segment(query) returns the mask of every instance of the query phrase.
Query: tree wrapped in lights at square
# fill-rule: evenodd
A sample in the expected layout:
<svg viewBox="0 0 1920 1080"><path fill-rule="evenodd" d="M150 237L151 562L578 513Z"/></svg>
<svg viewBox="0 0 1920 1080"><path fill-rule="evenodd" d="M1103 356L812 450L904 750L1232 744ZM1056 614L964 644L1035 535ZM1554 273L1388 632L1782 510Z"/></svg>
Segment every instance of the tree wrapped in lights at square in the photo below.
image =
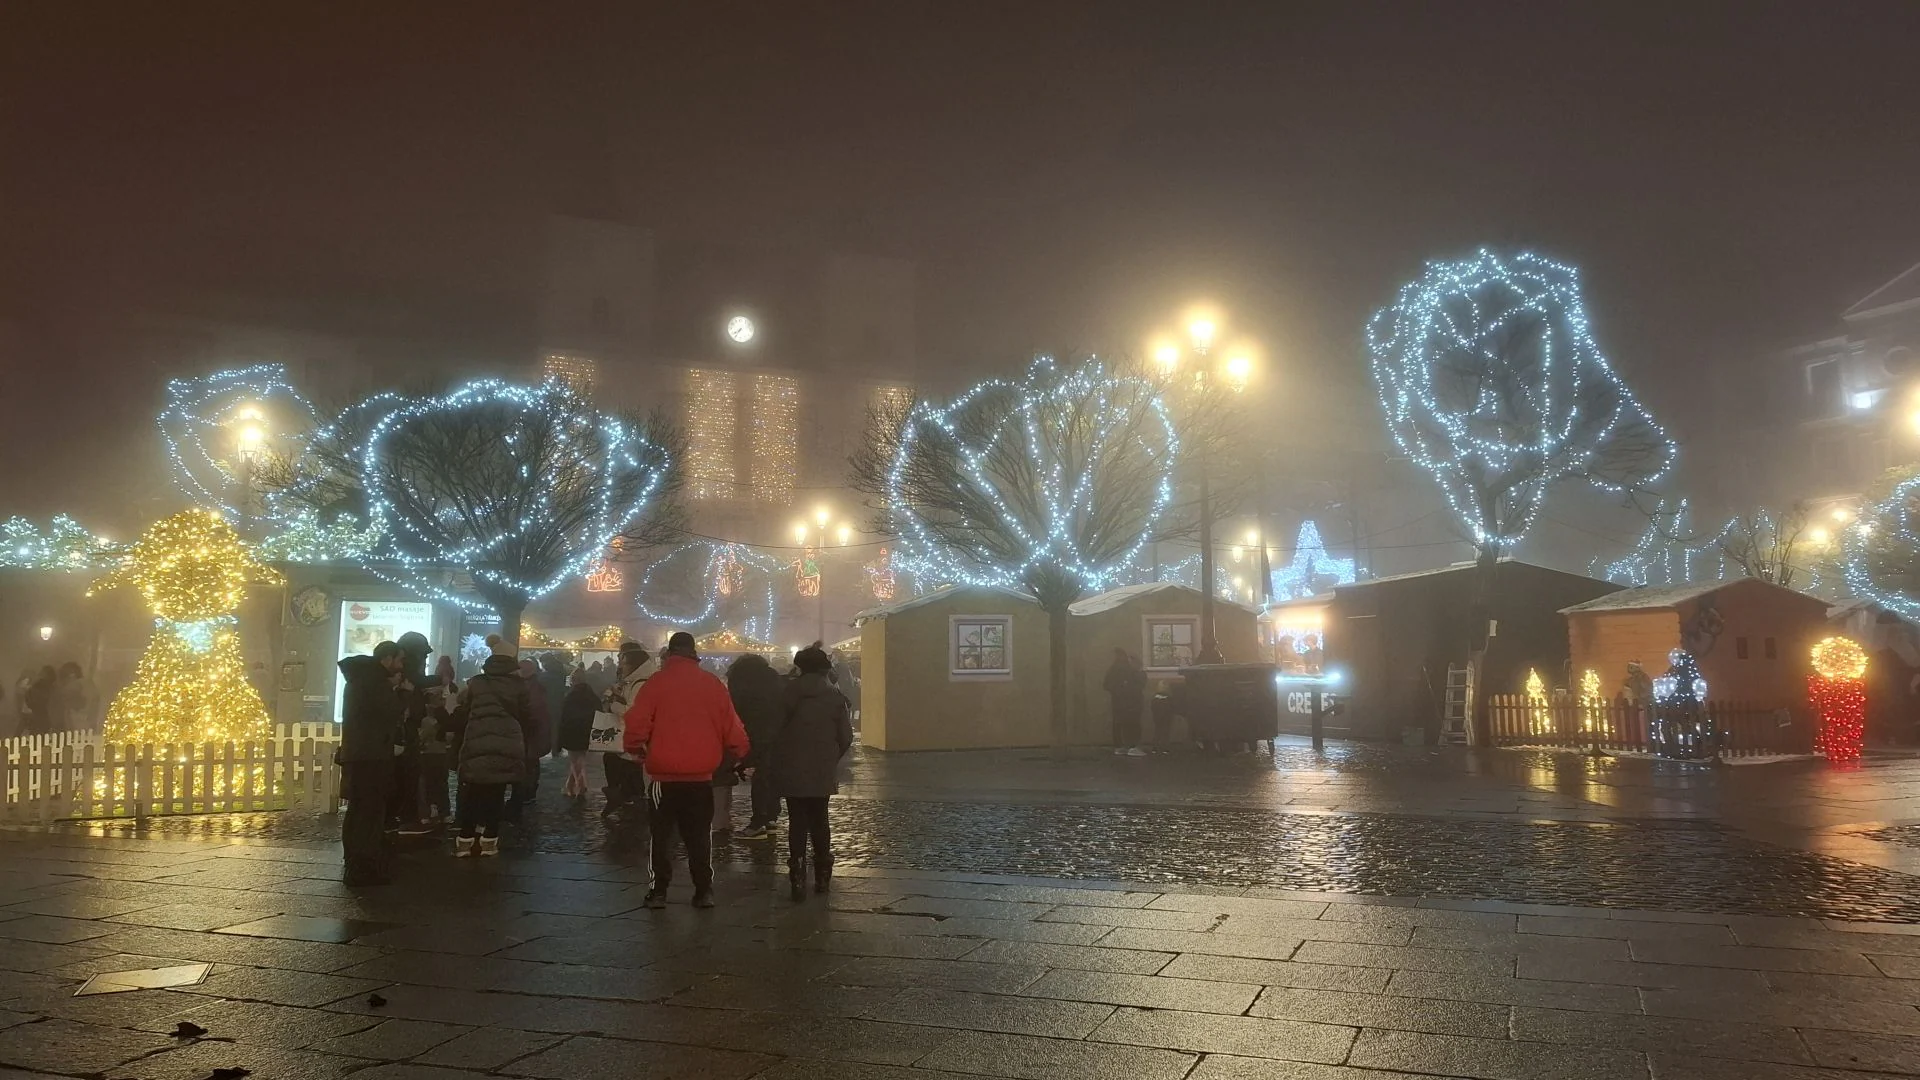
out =
<svg viewBox="0 0 1920 1080"><path fill-rule="evenodd" d="M1833 636L1821 640L1812 649L1813 672L1809 677L1809 697L1820 722L1814 745L1816 751L1825 754L1830 761L1844 763L1857 761L1862 755L1865 734L1867 653L1859 644L1848 638Z"/></svg>
<svg viewBox="0 0 1920 1080"><path fill-rule="evenodd" d="M1430 262L1422 276L1401 288L1393 304L1375 314L1365 332L1372 368L1391 435L1412 461L1432 475L1485 563L1511 551L1535 524L1550 488L1573 478L1613 493L1636 491L1666 475L1677 448L1611 368L1591 335L1575 269L1531 253L1503 256L1484 250L1460 262Z"/></svg>
<svg viewBox="0 0 1920 1080"><path fill-rule="evenodd" d="M852 486L878 498L878 531L896 536L892 563L924 582L1012 587L1030 592L1049 615L1051 716L1056 740L1067 732L1067 607L1084 594L1122 584L1172 503L1174 471L1182 440L1154 381L1113 372L1095 358L1069 368L1044 357L1033 362L1022 379L985 381L946 405L923 401L895 414L874 416L877 436L852 457Z"/></svg>
<svg viewBox="0 0 1920 1080"><path fill-rule="evenodd" d="M68 515L55 515L44 532L27 519L15 516L0 524L0 567L72 572L97 568L112 561L114 548L111 543L97 536Z"/></svg>
<svg viewBox="0 0 1920 1080"><path fill-rule="evenodd" d="M89 588L89 594L125 585L138 589L155 617L155 631L131 684L116 695L107 713L105 732L108 742L140 744L194 744L259 741L271 736L271 722L259 694L247 680L235 615L250 584L282 584L279 574L258 561L218 511L197 507L156 522L131 546L119 567Z"/></svg>
<svg viewBox="0 0 1920 1080"><path fill-rule="evenodd" d="M365 563L371 571L422 594L500 618L504 634L516 635L527 603L592 570L617 538L631 549L659 544L680 534L676 435L661 418L631 419L600 413L564 382L549 381L535 387L484 379L439 395L383 394L359 403L304 441L302 452L270 477L270 501L284 513L296 509L378 530L383 539ZM448 583L449 570L470 574L474 592L455 591Z"/></svg>
<svg viewBox="0 0 1920 1080"><path fill-rule="evenodd" d="M1850 590L1907 620L1920 620L1920 472L1910 468L1890 471L1867 494L1867 504L1856 521L1841 533L1841 575Z"/></svg>

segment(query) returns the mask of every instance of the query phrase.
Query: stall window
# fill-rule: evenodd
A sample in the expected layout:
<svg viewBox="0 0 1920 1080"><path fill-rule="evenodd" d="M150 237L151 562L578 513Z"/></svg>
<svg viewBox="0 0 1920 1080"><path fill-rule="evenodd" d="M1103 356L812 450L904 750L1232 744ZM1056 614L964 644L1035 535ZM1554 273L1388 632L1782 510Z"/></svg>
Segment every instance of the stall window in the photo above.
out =
<svg viewBox="0 0 1920 1080"><path fill-rule="evenodd" d="M1150 670L1169 670L1190 666L1194 663L1197 647L1199 621L1197 617L1181 616L1146 616L1144 620L1144 645L1142 653L1145 667Z"/></svg>
<svg viewBox="0 0 1920 1080"><path fill-rule="evenodd" d="M959 615L950 617L949 636L950 675L955 678L1011 677L1011 615Z"/></svg>

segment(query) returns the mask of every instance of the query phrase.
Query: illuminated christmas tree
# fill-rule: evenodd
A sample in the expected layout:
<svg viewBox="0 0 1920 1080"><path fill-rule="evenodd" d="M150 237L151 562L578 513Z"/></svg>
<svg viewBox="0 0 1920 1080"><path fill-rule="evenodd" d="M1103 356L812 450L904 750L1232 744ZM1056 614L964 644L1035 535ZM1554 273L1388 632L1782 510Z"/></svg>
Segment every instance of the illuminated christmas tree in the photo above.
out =
<svg viewBox="0 0 1920 1080"><path fill-rule="evenodd" d="M179 512L152 525L128 551L122 565L93 585L88 594L122 585L138 588L155 618L155 631L131 684L116 695L108 710L104 735L110 743L155 744L246 742L269 738L272 725L259 694L247 680L235 615L251 583L280 584L280 575L257 560L219 513L205 508Z"/></svg>

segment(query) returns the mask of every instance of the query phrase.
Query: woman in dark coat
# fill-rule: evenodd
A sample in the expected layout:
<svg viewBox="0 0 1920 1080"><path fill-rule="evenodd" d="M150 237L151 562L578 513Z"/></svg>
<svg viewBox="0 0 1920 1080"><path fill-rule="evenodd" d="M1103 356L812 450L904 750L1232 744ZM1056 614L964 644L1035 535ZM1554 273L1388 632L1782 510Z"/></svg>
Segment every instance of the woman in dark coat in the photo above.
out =
<svg viewBox="0 0 1920 1080"><path fill-rule="evenodd" d="M599 708L599 696L590 683L586 669L582 666L576 668L569 677L568 692L562 704L558 733L559 746L567 755L568 775L562 793L571 798L583 797L587 789L586 765L593 721Z"/></svg>
<svg viewBox="0 0 1920 1080"><path fill-rule="evenodd" d="M512 656L497 653L489 657L480 674L470 679L460 695L459 711L464 720L458 725L457 773L460 782L457 809L459 832L455 848L456 856L497 855L502 806L507 786L522 781L527 763L527 744L524 732L530 717L530 692Z"/></svg>
<svg viewBox="0 0 1920 1080"><path fill-rule="evenodd" d="M770 766L775 748L775 736L785 717L788 681L774 669L765 657L757 654L747 654L737 658L727 671L727 683L732 703L747 732L751 747L746 764L754 769L751 781L752 816L747 830L739 834L740 839L755 840L770 837L770 827L779 817L779 796L774 787Z"/></svg>
<svg viewBox="0 0 1920 1080"><path fill-rule="evenodd" d="M1115 647L1113 660L1103 680L1103 687L1110 698L1115 754L1143 756L1145 752L1140 746L1142 735L1142 713L1145 702L1146 679L1134 657L1125 648Z"/></svg>
<svg viewBox="0 0 1920 1080"><path fill-rule="evenodd" d="M823 650L809 647L794 657L799 676L788 686L786 710L774 740L776 748L771 764L775 791L786 799L789 819L789 863L791 894L796 901L805 898L806 844L812 839L815 891L828 892L833 859L828 814L829 797L837 793L838 764L853 743L848 699L830 681L831 662Z"/></svg>

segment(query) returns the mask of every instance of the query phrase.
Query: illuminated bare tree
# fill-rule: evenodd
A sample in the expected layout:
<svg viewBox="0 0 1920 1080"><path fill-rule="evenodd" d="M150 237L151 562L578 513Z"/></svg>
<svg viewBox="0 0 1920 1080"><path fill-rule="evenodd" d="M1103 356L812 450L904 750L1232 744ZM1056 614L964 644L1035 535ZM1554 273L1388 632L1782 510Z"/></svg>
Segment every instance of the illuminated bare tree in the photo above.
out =
<svg viewBox="0 0 1920 1080"><path fill-rule="evenodd" d="M451 586L451 573L470 576L473 591L501 620L503 636L516 641L526 604L587 570L620 537L629 550L670 542L681 534L677 432L660 417L622 418L599 413L574 391L555 381L534 388L484 380L441 395L383 395L344 410L338 419L306 440L301 453L275 468L266 485L278 513L305 510L330 521L344 516L380 532L380 547L367 558L368 568L422 593L474 608L474 596Z"/></svg>

